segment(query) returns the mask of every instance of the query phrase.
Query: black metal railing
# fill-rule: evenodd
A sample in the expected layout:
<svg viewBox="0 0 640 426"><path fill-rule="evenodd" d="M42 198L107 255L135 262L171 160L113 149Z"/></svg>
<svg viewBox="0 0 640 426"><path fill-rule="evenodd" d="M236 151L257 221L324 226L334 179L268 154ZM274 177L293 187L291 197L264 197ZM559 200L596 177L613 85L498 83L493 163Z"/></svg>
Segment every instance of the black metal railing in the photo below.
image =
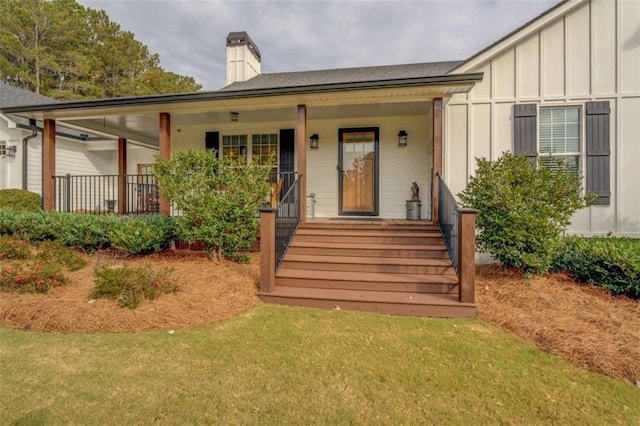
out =
<svg viewBox="0 0 640 426"><path fill-rule="evenodd" d="M300 176L296 173L290 173L285 176L291 176L291 180L287 181L288 188L282 197L276 208L275 231L275 269L277 270L281 263L295 233L300 223L300 188ZM285 187L285 183L283 183L283 191Z"/></svg>
<svg viewBox="0 0 640 426"><path fill-rule="evenodd" d="M295 181L297 176L297 172L271 172L269 178L269 183L275 188L279 189L279 193L275 194L275 193L271 196L276 196L278 201L282 200L284 194L286 194L293 185Z"/></svg>
<svg viewBox="0 0 640 426"><path fill-rule="evenodd" d="M105 214L112 213L135 214L144 214L159 213L159 193L157 181L153 175L149 174L113 175L68 175L54 176L54 188L55 210L61 212L72 212Z"/></svg>
<svg viewBox="0 0 640 426"><path fill-rule="evenodd" d="M455 198L442 177L437 173L438 183L438 221L443 237L446 246L453 264L456 273L459 273L459 249L458 214L459 207Z"/></svg>

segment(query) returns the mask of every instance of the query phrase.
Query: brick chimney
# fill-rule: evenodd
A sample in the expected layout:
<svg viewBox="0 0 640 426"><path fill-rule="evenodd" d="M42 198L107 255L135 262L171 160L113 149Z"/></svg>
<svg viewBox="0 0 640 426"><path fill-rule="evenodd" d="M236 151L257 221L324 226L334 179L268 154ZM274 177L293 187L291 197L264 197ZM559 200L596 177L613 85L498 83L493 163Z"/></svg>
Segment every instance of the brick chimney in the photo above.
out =
<svg viewBox="0 0 640 426"><path fill-rule="evenodd" d="M230 32L226 39L227 51L227 85L236 82L242 82L250 79L260 74L261 70L261 55L257 46L246 32L243 31L239 32Z"/></svg>

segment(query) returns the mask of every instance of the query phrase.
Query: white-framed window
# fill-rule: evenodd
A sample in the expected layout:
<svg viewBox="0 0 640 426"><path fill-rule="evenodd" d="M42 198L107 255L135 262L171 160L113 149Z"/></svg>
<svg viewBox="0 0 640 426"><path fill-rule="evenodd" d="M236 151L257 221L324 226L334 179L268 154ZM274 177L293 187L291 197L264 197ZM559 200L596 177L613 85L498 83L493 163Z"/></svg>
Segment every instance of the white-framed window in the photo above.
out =
<svg viewBox="0 0 640 426"><path fill-rule="evenodd" d="M610 205L612 196L611 185L612 177L611 152L612 139L611 124L611 108L609 100L596 100L587 102L561 105L540 105L536 103L514 104L513 109L514 130L513 135L513 148L515 154L524 156L534 163L554 166L560 160L568 164L575 173L581 173L585 179L585 191L599 196L591 205Z"/></svg>
<svg viewBox="0 0 640 426"><path fill-rule="evenodd" d="M277 172L279 159L278 157L279 149L277 133L252 133L248 134L222 135L222 157L231 156L235 158L246 158L247 163L257 163L266 166L271 158L276 162L273 169Z"/></svg>
<svg viewBox="0 0 640 426"><path fill-rule="evenodd" d="M576 174L580 172L581 168L581 110L579 106L555 106L553 107L540 107L539 114L538 161L543 164L554 167L561 161L568 165Z"/></svg>
<svg viewBox="0 0 640 426"><path fill-rule="evenodd" d="M275 161L275 163L272 171L277 172L278 168L278 141L277 134L252 134L252 148L251 159L252 163L256 163L262 165L268 165L270 160Z"/></svg>
<svg viewBox="0 0 640 426"><path fill-rule="evenodd" d="M224 135L222 142L222 156L226 157L241 158L247 158L247 145L248 140L247 135Z"/></svg>

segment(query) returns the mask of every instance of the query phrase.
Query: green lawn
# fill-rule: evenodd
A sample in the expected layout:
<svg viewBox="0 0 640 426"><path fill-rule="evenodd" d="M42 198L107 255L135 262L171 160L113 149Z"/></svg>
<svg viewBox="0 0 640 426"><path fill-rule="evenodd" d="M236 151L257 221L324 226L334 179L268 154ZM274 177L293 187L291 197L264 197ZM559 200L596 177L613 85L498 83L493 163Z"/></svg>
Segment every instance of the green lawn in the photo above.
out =
<svg viewBox="0 0 640 426"><path fill-rule="evenodd" d="M588 372L526 344L505 331L477 320L439 320L265 306L259 306L229 321L188 331L109 334L62 334L27 332L0 329L0 424L57 424L204 423L259 424L312 423L407 424L421 423L448 424L638 424L640 420L640 390L628 384Z"/></svg>

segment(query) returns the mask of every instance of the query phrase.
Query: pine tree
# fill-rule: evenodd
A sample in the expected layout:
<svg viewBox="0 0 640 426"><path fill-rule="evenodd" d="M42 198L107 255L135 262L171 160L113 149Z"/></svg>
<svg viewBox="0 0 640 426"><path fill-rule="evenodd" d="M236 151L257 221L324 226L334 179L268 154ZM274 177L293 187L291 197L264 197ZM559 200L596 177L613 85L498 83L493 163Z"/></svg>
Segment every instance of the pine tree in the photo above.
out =
<svg viewBox="0 0 640 426"><path fill-rule="evenodd" d="M145 45L136 40L133 33L123 30L118 24L111 21L105 12L83 7L74 0L0 0L0 80L16 86L59 99L73 99L130 96L163 93L191 92L200 90L201 86L191 77L179 75L165 70L161 67L158 55L151 54Z"/></svg>

